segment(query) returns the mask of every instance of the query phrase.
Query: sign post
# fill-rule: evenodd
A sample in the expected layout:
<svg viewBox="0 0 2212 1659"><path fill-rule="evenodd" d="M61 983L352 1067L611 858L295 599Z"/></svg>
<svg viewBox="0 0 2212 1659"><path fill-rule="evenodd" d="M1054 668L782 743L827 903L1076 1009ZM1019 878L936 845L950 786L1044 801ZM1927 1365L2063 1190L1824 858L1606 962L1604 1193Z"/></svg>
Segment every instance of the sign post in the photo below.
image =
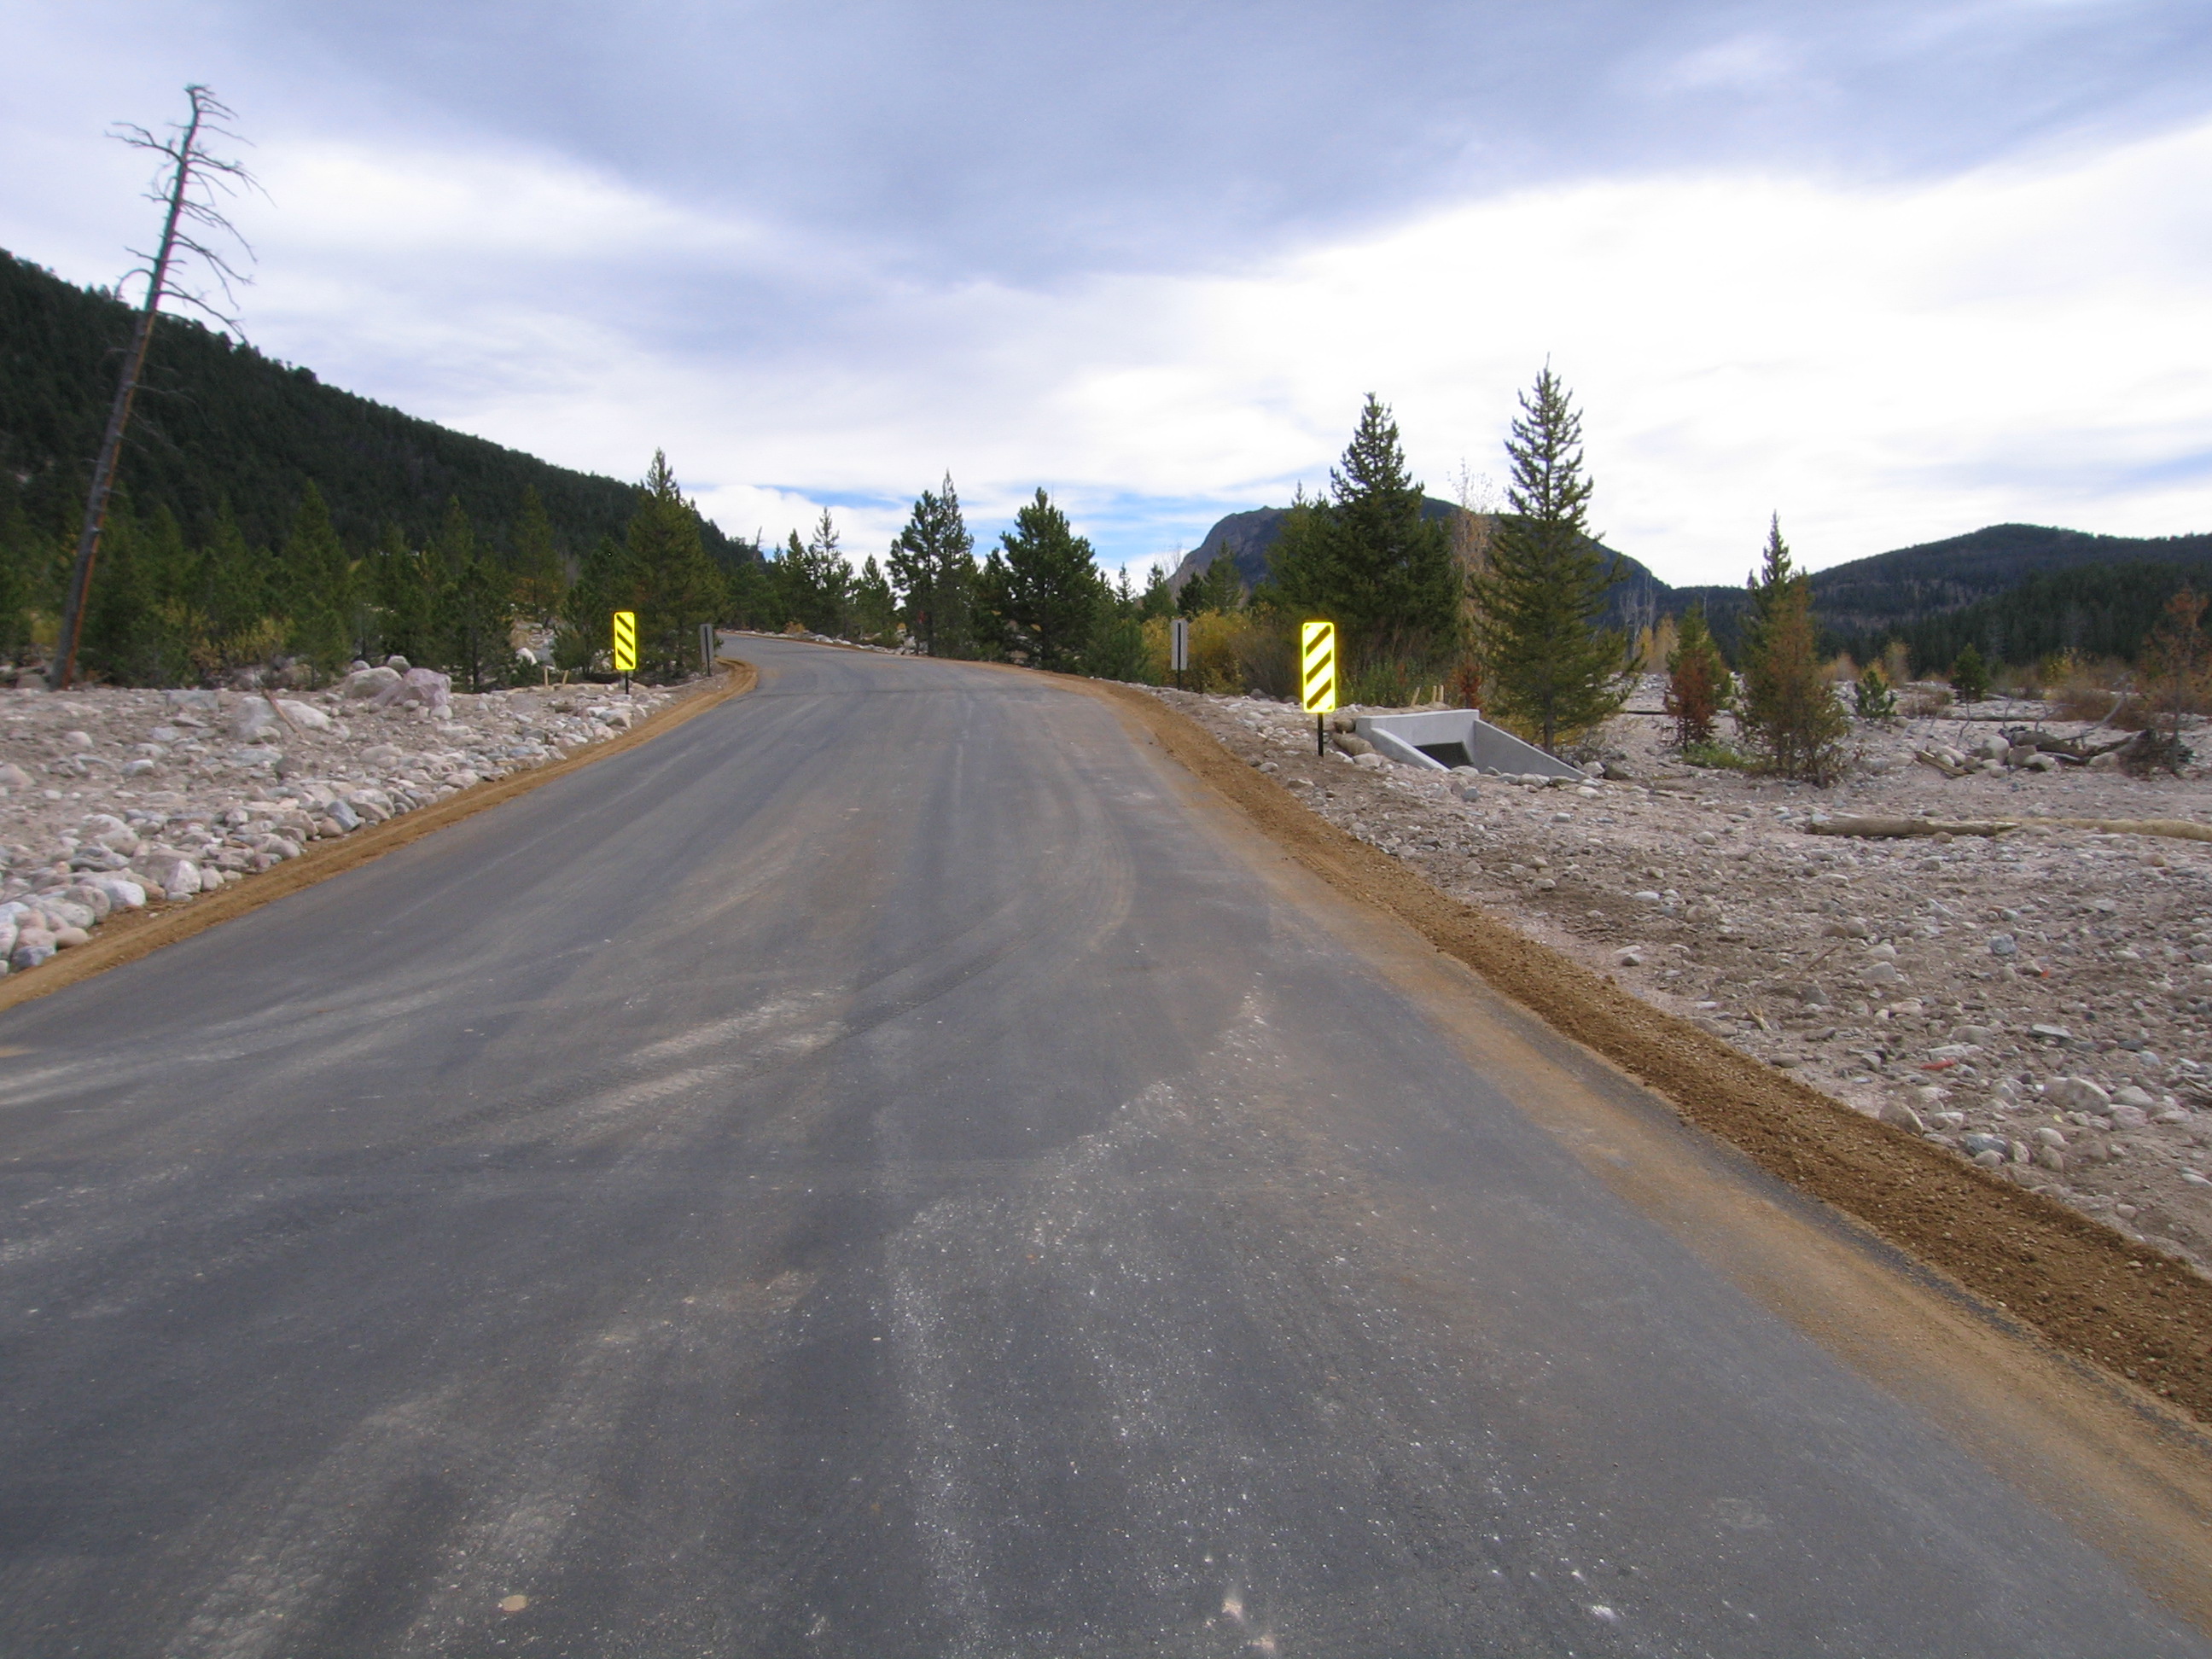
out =
<svg viewBox="0 0 2212 1659"><path fill-rule="evenodd" d="M717 655L717 641L715 627L712 623L703 623L699 625L702 673L711 675Z"/></svg>
<svg viewBox="0 0 2212 1659"><path fill-rule="evenodd" d="M1177 617L1171 619L1170 627L1171 667L1176 674L1177 689L1184 689L1184 672L1188 665L1189 623L1188 617Z"/></svg>
<svg viewBox="0 0 2212 1659"><path fill-rule="evenodd" d="M636 669L636 622L635 611L617 611L612 614L612 661L615 670L623 675L625 695L629 695L629 677Z"/></svg>
<svg viewBox="0 0 2212 1659"><path fill-rule="evenodd" d="M1301 623L1302 695L1304 710L1316 714L1316 757L1325 757L1327 715L1337 708L1336 646L1334 624L1325 620Z"/></svg>

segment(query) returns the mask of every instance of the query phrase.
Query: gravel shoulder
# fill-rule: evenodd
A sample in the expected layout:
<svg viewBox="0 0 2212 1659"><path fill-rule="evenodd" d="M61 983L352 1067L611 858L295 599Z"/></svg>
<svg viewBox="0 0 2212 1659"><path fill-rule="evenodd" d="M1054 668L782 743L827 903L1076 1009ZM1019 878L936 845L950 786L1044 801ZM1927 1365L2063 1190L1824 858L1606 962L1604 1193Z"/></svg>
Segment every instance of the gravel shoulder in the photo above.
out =
<svg viewBox="0 0 2212 1659"><path fill-rule="evenodd" d="M1264 700L1120 690L1176 756L1219 787L1306 863L1395 912L1522 1004L1659 1090L1683 1113L2064 1348L2212 1421L2211 1069L2204 1062L2211 952L2212 846L2190 841L2053 829L1989 837L1872 842L1808 834L1811 821L1844 815L2212 820L2212 789L2200 775L2146 784L2109 771L1939 773L1912 762L1911 750L1977 734L1955 720L1875 729L1853 779L1825 792L1673 764L1659 720L1625 715L1605 736L1625 780L1549 787L1453 778L1336 752L1317 758L1311 717Z"/></svg>

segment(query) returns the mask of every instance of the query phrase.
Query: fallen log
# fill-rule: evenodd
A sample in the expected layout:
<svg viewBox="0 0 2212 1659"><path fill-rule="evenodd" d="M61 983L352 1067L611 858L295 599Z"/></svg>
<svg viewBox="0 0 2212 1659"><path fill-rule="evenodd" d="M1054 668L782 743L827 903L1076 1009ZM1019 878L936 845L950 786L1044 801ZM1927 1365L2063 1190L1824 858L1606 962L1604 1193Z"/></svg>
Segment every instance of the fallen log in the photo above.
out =
<svg viewBox="0 0 2212 1659"><path fill-rule="evenodd" d="M1812 822L1806 826L1811 834L1879 838L1906 838L1942 836L1998 836L2020 827L2016 821L1948 821L1925 818L1841 817Z"/></svg>
<svg viewBox="0 0 2212 1659"><path fill-rule="evenodd" d="M2109 834L2123 834L2212 842L2212 826L2185 820L2165 819L2130 820L2079 818L2036 818L1985 821L1949 821L1925 818L1841 817L1811 822L1805 826L1811 834L1869 838L1908 838L1947 836L1997 836L2017 830L2032 828L2079 829Z"/></svg>

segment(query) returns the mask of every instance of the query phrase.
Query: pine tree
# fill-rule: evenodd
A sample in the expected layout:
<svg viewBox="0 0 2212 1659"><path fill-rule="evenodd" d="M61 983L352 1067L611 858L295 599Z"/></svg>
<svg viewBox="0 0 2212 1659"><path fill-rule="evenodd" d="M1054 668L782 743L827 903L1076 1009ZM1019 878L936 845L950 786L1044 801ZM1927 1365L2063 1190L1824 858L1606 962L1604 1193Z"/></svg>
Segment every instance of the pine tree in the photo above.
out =
<svg viewBox="0 0 2212 1659"><path fill-rule="evenodd" d="M1702 605L1686 611L1676 628L1674 646L1664 660L1668 680L1663 706L1667 714L1675 720L1677 745L1683 748L1712 743L1716 720L1729 699L1730 675L1709 629Z"/></svg>
<svg viewBox="0 0 2212 1659"><path fill-rule="evenodd" d="M1024 653L1032 665L1062 672L1077 668L1091 637L1101 606L1110 597L1096 568L1091 543L1073 532L1069 521L1041 488L1031 502L1018 510L1015 530L1001 533L1001 547L988 556L979 586L1001 650Z"/></svg>
<svg viewBox="0 0 2212 1659"><path fill-rule="evenodd" d="M1563 385L1547 366L1521 404L1506 447L1511 466L1508 514L1498 522L1487 549L1488 568L1472 580L1483 667L1493 710L1555 753L1561 741L1601 724L1624 705L1629 690L1626 642L1620 632L1597 627L1616 569L1587 528L1587 507L1593 487L1583 471L1580 420Z"/></svg>
<svg viewBox="0 0 2212 1659"><path fill-rule="evenodd" d="M1328 498L1310 501L1299 494L1271 553L1268 602L1304 618L1333 620L1340 630L1340 654L1358 665L1371 659L1393 658L1418 676L1449 659L1457 647L1461 585L1444 525L1423 517L1424 489L1408 475L1399 432L1388 407L1370 393L1340 465L1330 473Z"/></svg>
<svg viewBox="0 0 2212 1659"><path fill-rule="evenodd" d="M1978 647L1971 642L1964 647L1954 660L1951 678L1953 690L1961 702L1972 704L1986 699L1990 692L1991 678L1988 666Z"/></svg>
<svg viewBox="0 0 2212 1659"><path fill-rule="evenodd" d="M928 655L957 658L973 654L971 613L976 571L972 538L967 530L951 477L946 473L939 493L924 492L915 501L908 520L890 545L885 568L911 635Z"/></svg>
<svg viewBox="0 0 2212 1659"><path fill-rule="evenodd" d="M681 675L693 651L699 625L717 620L723 606L724 587L721 574L705 554L700 519L693 505L683 496L663 452L656 452L627 533L629 573L634 586L641 669L665 676Z"/></svg>
<svg viewBox="0 0 2212 1659"><path fill-rule="evenodd" d="M841 550L840 538L830 511L825 507L812 534L803 544L794 529L777 564L775 580L787 622L794 621L809 632L826 635L839 635L845 630L855 575Z"/></svg>
<svg viewBox="0 0 2212 1659"><path fill-rule="evenodd" d="M1740 722L1767 768L1784 777L1822 784L1832 781L1844 764L1841 744L1849 723L1818 653L1809 576L1794 569L1788 548L1778 531L1778 515L1771 521L1759 571L1751 584L1751 605L1744 627L1744 684Z"/></svg>
<svg viewBox="0 0 2212 1659"><path fill-rule="evenodd" d="M1855 711L1860 718L1875 721L1886 721L1896 718L1898 699L1880 661L1869 665L1859 677L1854 688Z"/></svg>
<svg viewBox="0 0 2212 1659"><path fill-rule="evenodd" d="M1146 582L1136 602L1139 620L1170 617L1177 612L1177 597L1170 586L1166 568L1156 562L1149 567Z"/></svg>
<svg viewBox="0 0 2212 1659"><path fill-rule="evenodd" d="M439 654L434 637L437 598L444 585L429 556L410 543L398 526L388 526L371 562L377 652L380 655L397 655L413 664L428 665Z"/></svg>
<svg viewBox="0 0 2212 1659"><path fill-rule="evenodd" d="M338 672L350 658L354 648L350 562L331 520L320 490L311 481L305 488L281 562L282 606L287 623L287 648L325 675Z"/></svg>
<svg viewBox="0 0 2212 1659"><path fill-rule="evenodd" d="M1192 574L1176 597L1176 611L1187 618L1209 613L1232 615L1243 608L1245 598L1244 588L1232 556L1224 549L1218 550L1205 568Z"/></svg>
<svg viewBox="0 0 2212 1659"><path fill-rule="evenodd" d="M867 556L854 586L851 609L854 629L860 641L884 645L892 641L896 623L896 605L888 581L873 556Z"/></svg>
<svg viewBox="0 0 2212 1659"><path fill-rule="evenodd" d="M587 671L611 643L612 613L618 609L635 609L635 582L629 548L611 537L602 537L584 561L576 581L570 586L562 601L562 624L555 641L555 665L570 672Z"/></svg>
<svg viewBox="0 0 2212 1659"><path fill-rule="evenodd" d="M534 486L526 486L514 533L513 583L514 601L520 613L541 625L550 625L557 617L566 583L552 523Z"/></svg>
<svg viewBox="0 0 2212 1659"><path fill-rule="evenodd" d="M472 550L461 568L441 592L439 618L443 639L442 659L471 693L512 681L515 663L511 638L514 610L509 574L481 548Z"/></svg>

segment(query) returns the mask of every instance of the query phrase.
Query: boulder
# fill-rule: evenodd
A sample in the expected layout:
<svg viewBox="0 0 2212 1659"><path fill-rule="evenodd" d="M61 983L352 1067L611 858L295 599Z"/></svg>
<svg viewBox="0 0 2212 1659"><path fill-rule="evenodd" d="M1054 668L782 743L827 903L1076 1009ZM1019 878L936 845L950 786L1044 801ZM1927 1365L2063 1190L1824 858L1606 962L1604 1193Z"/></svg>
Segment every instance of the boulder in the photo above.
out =
<svg viewBox="0 0 2212 1659"><path fill-rule="evenodd" d="M341 696L349 699L378 697L389 688L398 685L403 678L401 670L393 667L380 665L362 668L348 675L340 686Z"/></svg>
<svg viewBox="0 0 2212 1659"><path fill-rule="evenodd" d="M2109 1115L2112 1106L2112 1098L2102 1087L2091 1080L2077 1077L2061 1078L2047 1085L2044 1091L2045 1102L2062 1110L2074 1110L2100 1115Z"/></svg>
<svg viewBox="0 0 2212 1659"><path fill-rule="evenodd" d="M279 735L283 728L283 720L276 708L264 698L253 697L242 700L233 714L230 725L230 734L239 740L249 744L264 742Z"/></svg>
<svg viewBox="0 0 2212 1659"><path fill-rule="evenodd" d="M33 787L33 779L22 768L12 763L0 763L0 786L12 790Z"/></svg>
<svg viewBox="0 0 2212 1659"><path fill-rule="evenodd" d="M452 708L451 677L435 671L410 667L393 683L375 694L372 704L378 708L422 707L440 716L449 714Z"/></svg>
<svg viewBox="0 0 2212 1659"><path fill-rule="evenodd" d="M199 892L204 885L202 873L197 863L187 855L171 849L156 849L139 855L132 867L171 898Z"/></svg>

